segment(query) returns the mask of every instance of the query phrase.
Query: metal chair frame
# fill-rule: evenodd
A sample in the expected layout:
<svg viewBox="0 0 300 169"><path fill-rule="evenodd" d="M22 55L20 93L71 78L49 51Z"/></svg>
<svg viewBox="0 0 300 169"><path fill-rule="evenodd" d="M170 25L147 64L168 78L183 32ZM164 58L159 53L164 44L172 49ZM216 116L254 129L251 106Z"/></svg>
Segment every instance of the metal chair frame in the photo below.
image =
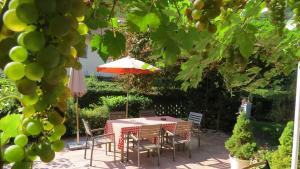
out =
<svg viewBox="0 0 300 169"><path fill-rule="evenodd" d="M203 116L203 114L202 113L190 112L188 119L188 121L192 122L193 126L192 124L192 134L196 135L198 138L198 147L200 147L200 143L201 127L201 123Z"/></svg>
<svg viewBox="0 0 300 169"><path fill-rule="evenodd" d="M91 152L90 161L90 166L92 166L93 154L95 144L95 140L96 142L98 140L97 144L105 144L106 154L107 156L107 145L108 143L110 147L112 142L113 143L114 149L113 154L114 152L114 163L116 160L116 149L115 138L115 134L113 133L99 135L95 135L95 133L102 131L104 131L104 128L90 129L90 125L89 124L86 120L82 119L85 129L86 136L85 149L84 155L84 159L86 159L87 149L88 148L87 145L89 140L93 141L92 142ZM105 139L105 141L101 141L101 139Z"/></svg>

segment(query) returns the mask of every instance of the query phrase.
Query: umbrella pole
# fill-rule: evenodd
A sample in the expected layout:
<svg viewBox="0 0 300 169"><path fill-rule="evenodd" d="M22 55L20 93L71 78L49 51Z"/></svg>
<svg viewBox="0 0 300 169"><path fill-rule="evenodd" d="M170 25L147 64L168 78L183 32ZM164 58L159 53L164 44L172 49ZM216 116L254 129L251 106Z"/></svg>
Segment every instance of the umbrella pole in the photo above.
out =
<svg viewBox="0 0 300 169"><path fill-rule="evenodd" d="M80 142L79 138L80 140L79 135L79 118L78 103L78 96L76 96L76 109L75 107L76 115L76 121L77 125L76 123L77 127L77 144L81 143Z"/></svg>
<svg viewBox="0 0 300 169"><path fill-rule="evenodd" d="M127 94L126 105L126 118L128 118L128 104L129 94L129 90L127 90Z"/></svg>

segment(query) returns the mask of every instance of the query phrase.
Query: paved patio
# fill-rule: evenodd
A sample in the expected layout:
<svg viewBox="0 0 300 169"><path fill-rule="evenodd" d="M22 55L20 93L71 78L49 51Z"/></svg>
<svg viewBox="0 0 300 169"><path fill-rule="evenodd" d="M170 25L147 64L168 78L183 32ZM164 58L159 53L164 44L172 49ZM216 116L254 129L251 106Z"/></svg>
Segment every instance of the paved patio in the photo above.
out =
<svg viewBox="0 0 300 169"><path fill-rule="evenodd" d="M165 150L161 156L161 164L159 168L157 165L157 158L152 156L148 158L147 153L141 154L141 168L152 168L185 169L226 169L230 168L228 157L228 153L224 147L224 142L228 136L224 134L225 133L208 131L207 133L203 133L201 142L201 146L198 150L197 143L197 139L193 137L192 153L192 157L190 160L188 157L188 152L182 152L184 151L177 152L176 162L172 162L172 152ZM85 168L94 169L120 168L127 169L133 169L137 168L137 158L136 153L130 153L130 158L128 163L120 163L120 154L121 153L117 152L117 161L115 164L113 161L113 153L109 152L107 156L105 154L105 146L102 148L96 148L94 152L94 159L92 168L89 165L89 160L90 150L88 150L88 159L83 159L84 150L70 151L66 150L57 154L55 159L53 162L46 164L39 161L35 162L34 169L81 169Z"/></svg>

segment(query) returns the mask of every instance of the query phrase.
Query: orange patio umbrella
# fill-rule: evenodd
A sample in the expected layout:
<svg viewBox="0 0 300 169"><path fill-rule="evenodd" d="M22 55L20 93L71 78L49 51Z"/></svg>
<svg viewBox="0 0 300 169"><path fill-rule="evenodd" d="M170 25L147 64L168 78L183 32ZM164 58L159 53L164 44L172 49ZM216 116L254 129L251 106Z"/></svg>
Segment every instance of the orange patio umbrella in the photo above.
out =
<svg viewBox="0 0 300 169"><path fill-rule="evenodd" d="M97 71L99 72L117 74L121 74L119 75L126 74L149 74L156 73L160 71L160 69L142 61L135 59L129 56L128 56L115 61L110 62L106 64L101 65L97 67ZM128 103L129 89L127 92L126 111L126 119L128 116Z"/></svg>

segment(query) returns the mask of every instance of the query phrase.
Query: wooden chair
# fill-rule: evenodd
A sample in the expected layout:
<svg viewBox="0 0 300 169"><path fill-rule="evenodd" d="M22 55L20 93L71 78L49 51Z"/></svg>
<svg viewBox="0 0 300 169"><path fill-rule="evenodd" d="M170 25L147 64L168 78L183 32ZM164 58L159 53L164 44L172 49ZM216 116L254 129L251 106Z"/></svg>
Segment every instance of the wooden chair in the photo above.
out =
<svg viewBox="0 0 300 169"><path fill-rule="evenodd" d="M202 113L190 112L188 119L188 121L192 122L193 126L192 124L192 134L197 136L198 138L198 147L200 147L200 143L201 123L203 116L203 114Z"/></svg>
<svg viewBox="0 0 300 169"><path fill-rule="evenodd" d="M151 117L156 116L156 115L154 111L155 110L142 110L139 112L139 116L142 117Z"/></svg>
<svg viewBox="0 0 300 169"><path fill-rule="evenodd" d="M129 141L127 140L127 162L129 158L129 152L128 150L131 149L135 151L137 151L138 157L138 167L140 167L140 152L143 151L148 151L148 155L149 157L149 152L152 148L153 151L157 150L158 160L158 166L160 165L160 161L159 163L160 157L160 138L161 125L145 125L140 127L138 132L136 135L130 134L129 133L129 137L126 139L132 138L134 141L135 146L131 147L129 147ZM152 139L155 139L155 143L151 142L154 140Z"/></svg>
<svg viewBox="0 0 300 169"><path fill-rule="evenodd" d="M84 155L84 159L86 159L86 155L87 149L88 140L91 140L92 142L91 153L90 162L90 166L92 166L93 154L95 144L95 140L97 145L105 144L106 152L106 156L107 154L107 144L111 145L112 142L114 146L114 152L113 150L114 156L114 162L116 159L116 154L115 135L114 133L98 135L96 135L94 134L100 131L104 131L104 128L92 129L90 129L90 125L89 124L86 120L82 119L85 129L86 137L85 150Z"/></svg>
<svg viewBox="0 0 300 169"><path fill-rule="evenodd" d="M110 120L122 119L126 118L126 116L125 111L117 111L113 112L110 112L109 117Z"/></svg>
<svg viewBox="0 0 300 169"><path fill-rule="evenodd" d="M191 158L191 141L190 136L191 134L192 122L186 121L180 121L182 122L177 122L175 130L171 131L167 130L165 131L166 135L164 136L166 139L166 146L170 145L173 150L173 161L175 161L175 157L176 145L184 144L185 146L188 145L189 154L189 158Z"/></svg>

